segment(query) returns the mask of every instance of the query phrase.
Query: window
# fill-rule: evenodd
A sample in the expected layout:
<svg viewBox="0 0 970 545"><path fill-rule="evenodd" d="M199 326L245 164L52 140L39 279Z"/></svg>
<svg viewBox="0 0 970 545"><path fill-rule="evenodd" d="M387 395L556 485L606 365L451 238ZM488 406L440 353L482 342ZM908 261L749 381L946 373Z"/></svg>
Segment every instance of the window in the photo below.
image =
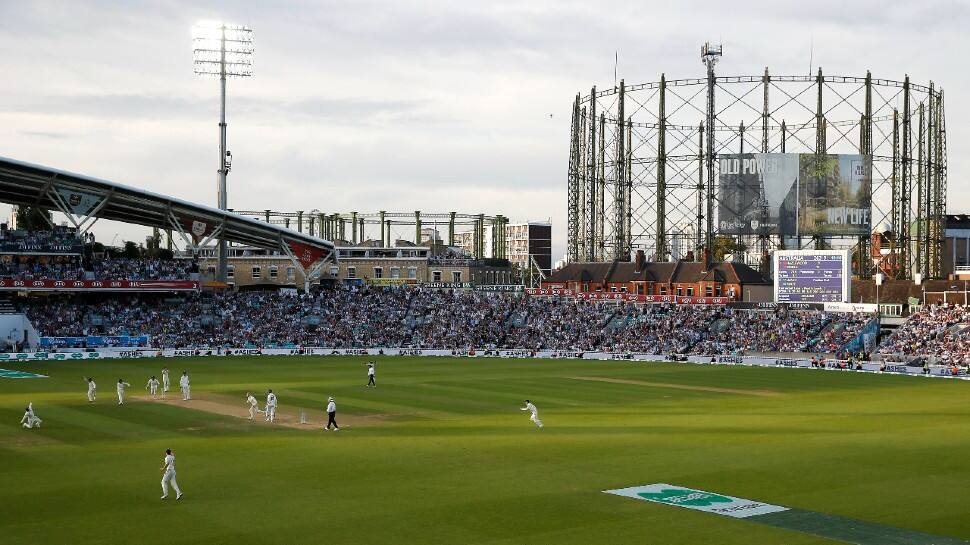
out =
<svg viewBox="0 0 970 545"><path fill-rule="evenodd" d="M624 293L628 293L628 287L626 286L622 286L620 290L620 291Z"/></svg>
<svg viewBox="0 0 970 545"><path fill-rule="evenodd" d="M721 296L722 292L722 289L720 284L719 284L715 286L715 290L716 296Z"/></svg>
<svg viewBox="0 0 970 545"><path fill-rule="evenodd" d="M257 280L260 279L261 275L261 267L257 266L253 266L251 270L253 280Z"/></svg>
<svg viewBox="0 0 970 545"><path fill-rule="evenodd" d="M390 271L391 273L391 278L396 279L397 279L401 278L400 274L401 272L399 267L392 267Z"/></svg>
<svg viewBox="0 0 970 545"><path fill-rule="evenodd" d="M713 296L713 290L712 286L709 285L705 287L705 296L709 297Z"/></svg>
<svg viewBox="0 0 970 545"><path fill-rule="evenodd" d="M455 283L460 283L462 282L462 278L461 271L453 271L452 274L452 281Z"/></svg>
<svg viewBox="0 0 970 545"><path fill-rule="evenodd" d="M410 279L416 279L417 277L417 267L409 267L407 271L407 278Z"/></svg>
<svg viewBox="0 0 970 545"><path fill-rule="evenodd" d="M207 267L207 271L208 275L213 276L215 275L216 271L216 267L212 265L211 265Z"/></svg>
<svg viewBox="0 0 970 545"><path fill-rule="evenodd" d="M276 266L271 266L269 270L269 278L275 281L278 277L278 267Z"/></svg>
<svg viewBox="0 0 970 545"><path fill-rule="evenodd" d="M683 288L679 286L676 289L676 295L679 296L683 296Z"/></svg>
<svg viewBox="0 0 970 545"><path fill-rule="evenodd" d="M286 270L287 275L287 279L291 281L295 279L295 267L291 266L288 266Z"/></svg>
<svg viewBox="0 0 970 545"><path fill-rule="evenodd" d="M383 277L383 268L381 267L374 267L373 270L373 278L378 279L384 278Z"/></svg>
<svg viewBox="0 0 970 545"><path fill-rule="evenodd" d="M350 266L351 267L347 267L347 278L351 279L356 278L356 267Z"/></svg>
<svg viewBox="0 0 970 545"><path fill-rule="evenodd" d="M227 269L227 278L230 279L234 279L234 266L228 266Z"/></svg>
<svg viewBox="0 0 970 545"><path fill-rule="evenodd" d="M666 295L667 293L667 287L666 285L662 285L659 287L659 291L660 295Z"/></svg>
<svg viewBox="0 0 970 545"><path fill-rule="evenodd" d="M441 282L442 275L441 271L433 271L432 274L432 281L435 282Z"/></svg>
<svg viewBox="0 0 970 545"><path fill-rule="evenodd" d="M331 275L336 277L339 273L339 267L337 266L331 266L329 270Z"/></svg>
<svg viewBox="0 0 970 545"><path fill-rule="evenodd" d="M694 295L694 289L692 286L688 286L690 287L687 287L687 296L689 296L689 297Z"/></svg>

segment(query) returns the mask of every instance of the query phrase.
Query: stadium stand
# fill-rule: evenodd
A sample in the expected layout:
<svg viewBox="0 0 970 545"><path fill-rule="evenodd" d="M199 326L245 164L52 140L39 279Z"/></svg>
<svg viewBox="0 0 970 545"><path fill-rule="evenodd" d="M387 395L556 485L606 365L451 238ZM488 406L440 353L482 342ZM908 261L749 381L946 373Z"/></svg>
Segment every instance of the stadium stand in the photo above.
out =
<svg viewBox="0 0 970 545"><path fill-rule="evenodd" d="M93 237L86 242L71 228L60 227L50 231L28 231L7 229L4 223L0 228L0 279L21 280L52 280L57 281L92 280L96 281L115 280L137 281L154 280L189 280L198 270L197 263L189 259L111 258L110 253L103 251L93 252Z"/></svg>
<svg viewBox="0 0 970 545"><path fill-rule="evenodd" d="M954 365L965 365L970 362L970 308L962 305L931 305L915 313L901 326L894 331L880 346L878 352L890 359L901 361L924 360L928 363L936 363Z"/></svg>
<svg viewBox="0 0 970 545"><path fill-rule="evenodd" d="M381 347L438 349L513 348L589 351L605 350L668 354L725 354L787 352L837 353L858 335L871 316L813 311L760 311L711 306L634 305L457 290L359 287L322 290L308 295L289 295L278 292L193 293L182 297L168 295L96 296L77 295L21 298L17 303L50 346L76 346L95 336L104 345L129 342L161 348L272 347L317 346L339 348Z"/></svg>

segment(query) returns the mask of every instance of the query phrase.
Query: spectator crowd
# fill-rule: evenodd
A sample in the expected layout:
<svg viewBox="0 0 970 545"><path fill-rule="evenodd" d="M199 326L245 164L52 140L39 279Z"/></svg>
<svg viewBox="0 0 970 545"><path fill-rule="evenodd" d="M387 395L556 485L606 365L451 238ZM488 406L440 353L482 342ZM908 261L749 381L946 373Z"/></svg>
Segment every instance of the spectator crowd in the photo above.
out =
<svg viewBox="0 0 970 545"><path fill-rule="evenodd" d="M76 255L48 255L40 256L18 255L11 255L0 258L0 278L19 280L189 280L192 272L197 272L197 265L190 260L182 259L174 260L117 258L89 262Z"/></svg>
<svg viewBox="0 0 970 545"><path fill-rule="evenodd" d="M143 258L136 259L126 258L117 258L96 261L91 264L91 270L93 274L93 280L184 280L190 278L190 274L196 266L193 261L185 259L175 260L167 260Z"/></svg>
<svg viewBox="0 0 970 545"><path fill-rule="evenodd" d="M313 346L339 348L383 347L437 349L504 348L547 350L638 352L656 354L730 354L776 352L835 352L856 337L871 316L813 311L759 311L710 306L634 305L458 290L358 287L321 290L317 293L290 295L279 292L251 292L199 293L176 297L158 295L97 297L28 298L19 302L41 336L149 336L151 345L158 348L283 347Z"/></svg>
<svg viewBox="0 0 970 545"><path fill-rule="evenodd" d="M927 359L927 363L936 363L962 365L970 362L970 307L959 305L935 305L926 307L915 313L901 326L894 331L880 346L878 352L891 359L902 361L916 356Z"/></svg>

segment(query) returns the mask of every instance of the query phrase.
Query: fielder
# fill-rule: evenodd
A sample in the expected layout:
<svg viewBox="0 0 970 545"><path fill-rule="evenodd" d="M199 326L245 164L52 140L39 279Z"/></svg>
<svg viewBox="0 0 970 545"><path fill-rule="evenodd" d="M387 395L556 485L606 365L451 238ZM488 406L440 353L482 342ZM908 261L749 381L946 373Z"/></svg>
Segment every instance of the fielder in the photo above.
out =
<svg viewBox="0 0 970 545"><path fill-rule="evenodd" d="M118 382L117 387L118 405L123 405L124 401L125 389L131 385L123 380L124 379L119 379Z"/></svg>
<svg viewBox="0 0 970 545"><path fill-rule="evenodd" d="M265 412L258 409L258 401L251 393L247 392L246 399L249 404L249 408L250 420L254 420L256 414Z"/></svg>
<svg viewBox="0 0 970 545"><path fill-rule="evenodd" d="M42 420L37 417L34 413L32 407L32 403L29 403L25 410L24 416L22 418L21 422L24 428L29 429L36 427L40 427Z"/></svg>
<svg viewBox="0 0 970 545"><path fill-rule="evenodd" d="M163 386L162 391L162 397L165 398L167 393L170 388L170 379L168 367L164 367L162 371L162 382Z"/></svg>
<svg viewBox="0 0 970 545"><path fill-rule="evenodd" d="M177 495L176 500L181 500L183 495L177 483L175 465L175 457L171 449L167 449L161 470L162 474L161 486L163 491L162 500L168 499L168 485L171 483Z"/></svg>
<svg viewBox="0 0 970 545"><path fill-rule="evenodd" d="M152 399L156 399L156 395L159 387L159 382L155 376L153 375L149 380L145 388L150 391Z"/></svg>
<svg viewBox="0 0 970 545"><path fill-rule="evenodd" d="M538 417L538 412L536 407L529 399L525 400L526 406L519 410L526 411L530 411L531 413L530 420L539 428L543 428L543 423Z"/></svg>
<svg viewBox="0 0 970 545"><path fill-rule="evenodd" d="M180 379L180 386L183 396L183 400L191 400L190 389L190 384L189 377L187 371L183 371L183 373Z"/></svg>
<svg viewBox="0 0 970 545"><path fill-rule="evenodd" d="M87 393L87 397L89 402L94 402L96 399L96 384L93 378L87 376L86 380L88 389Z"/></svg>
<svg viewBox="0 0 970 545"><path fill-rule="evenodd" d="M340 429L335 420L336 408L335 402L333 397L329 397L326 411L328 416L328 422L325 430L330 432L330 426L333 425L335 429L334 431L338 431Z"/></svg>
<svg viewBox="0 0 970 545"><path fill-rule="evenodd" d="M275 422L275 419L278 401L276 396L270 388L267 396L265 408L265 420L269 422Z"/></svg>
<svg viewBox="0 0 970 545"><path fill-rule="evenodd" d="M366 386L372 386L376 388L376 381L375 372L376 362L370 362L366 364L367 366L368 382Z"/></svg>

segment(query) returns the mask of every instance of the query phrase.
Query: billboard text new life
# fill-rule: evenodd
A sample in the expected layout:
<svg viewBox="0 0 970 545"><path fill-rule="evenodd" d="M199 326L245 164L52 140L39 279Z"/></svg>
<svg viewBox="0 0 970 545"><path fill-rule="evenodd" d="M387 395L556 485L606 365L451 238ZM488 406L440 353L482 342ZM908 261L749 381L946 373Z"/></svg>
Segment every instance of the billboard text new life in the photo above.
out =
<svg viewBox="0 0 970 545"><path fill-rule="evenodd" d="M871 156L850 155L782 154L752 154L723 155L719 157L718 230L724 234L807 236L819 235L838 236L864 236L870 232L871 216Z"/></svg>

